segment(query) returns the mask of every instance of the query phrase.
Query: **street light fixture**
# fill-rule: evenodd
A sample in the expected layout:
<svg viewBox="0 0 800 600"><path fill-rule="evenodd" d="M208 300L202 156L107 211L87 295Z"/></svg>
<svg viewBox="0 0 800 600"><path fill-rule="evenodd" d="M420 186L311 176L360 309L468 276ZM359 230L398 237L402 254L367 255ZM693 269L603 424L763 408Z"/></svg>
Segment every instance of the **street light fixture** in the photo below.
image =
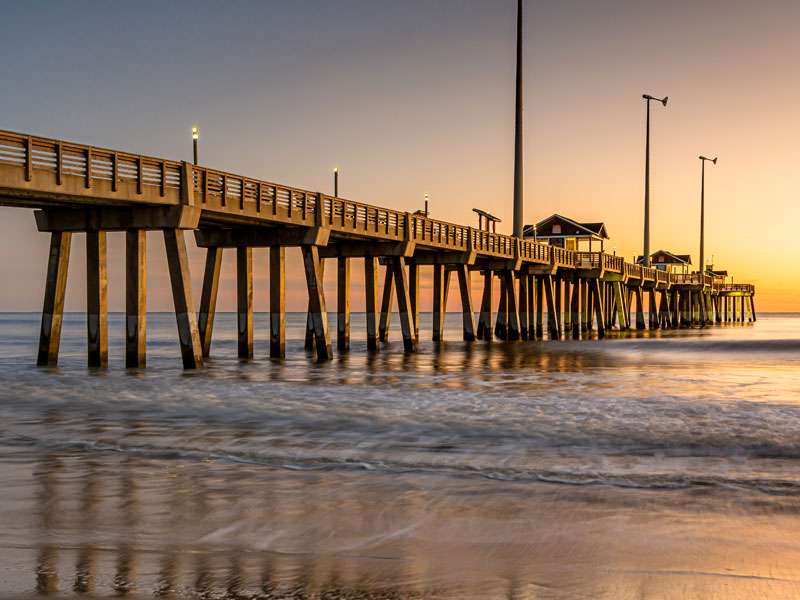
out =
<svg viewBox="0 0 800 600"><path fill-rule="evenodd" d="M644 221L644 240L643 257L645 266L650 266L650 201L649 197L650 159L650 102L653 100L660 102L666 108L669 97L659 98L643 93L643 97L646 101L646 149L645 172Z"/></svg>
<svg viewBox="0 0 800 600"><path fill-rule="evenodd" d="M337 167L333 169L334 179L334 197L338 197L339 194L338 189L338 182L339 176L338 167Z"/></svg>
<svg viewBox="0 0 800 600"><path fill-rule="evenodd" d="M199 129L195 125L192 129L193 151L193 159L194 165L198 165L198 151Z"/></svg>
<svg viewBox="0 0 800 600"><path fill-rule="evenodd" d="M705 182L705 163L710 160L715 166L718 160L716 156L712 159L701 155L698 157L701 162L701 206L700 229L700 270L701 274L705 274L704 249L704 221L705 203L704 196Z"/></svg>

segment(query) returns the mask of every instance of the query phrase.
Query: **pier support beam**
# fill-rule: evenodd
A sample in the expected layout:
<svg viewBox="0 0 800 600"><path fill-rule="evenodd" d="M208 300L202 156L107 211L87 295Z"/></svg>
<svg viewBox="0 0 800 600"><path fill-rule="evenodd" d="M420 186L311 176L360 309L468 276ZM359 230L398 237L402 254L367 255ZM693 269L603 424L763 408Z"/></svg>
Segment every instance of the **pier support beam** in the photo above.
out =
<svg viewBox="0 0 800 600"><path fill-rule="evenodd" d="M445 300L446 296L445 284L445 280L450 281L446 275L444 265L436 264L433 267L433 300L432 323L432 341L436 342L440 342L444 340L444 323L446 312Z"/></svg>
<svg viewBox="0 0 800 600"><path fill-rule="evenodd" d="M494 332L495 337L501 340L508 341L508 312L507 297L506 282L503 276L502 272L498 273L499 285L499 299Z"/></svg>
<svg viewBox="0 0 800 600"><path fill-rule="evenodd" d="M544 299L544 284L541 276L536 276L535 281L535 295L536 315L535 334L537 339L542 339L544 330L543 323Z"/></svg>
<svg viewBox="0 0 800 600"><path fill-rule="evenodd" d="M145 368L146 362L146 230L131 230L126 232L126 316L125 329L126 349L125 360L126 368Z"/></svg>
<svg viewBox="0 0 800 600"><path fill-rule="evenodd" d="M626 313L625 303L623 293L623 286L622 282L613 282L615 298L615 303L620 330L625 330L629 328L628 317L630 313Z"/></svg>
<svg viewBox="0 0 800 600"><path fill-rule="evenodd" d="M183 363L184 368L188 369L201 367L203 362L202 351L191 291L191 281L183 229L165 229L163 233L164 237L170 278Z"/></svg>
<svg viewBox="0 0 800 600"><path fill-rule="evenodd" d="M350 257L339 256L337 259L337 349L341 352L347 352L350 348Z"/></svg>
<svg viewBox="0 0 800 600"><path fill-rule="evenodd" d="M648 323L651 330L659 329L659 310L656 299L656 294L655 289L648 289Z"/></svg>
<svg viewBox="0 0 800 600"><path fill-rule="evenodd" d="M750 307L751 309L752 321L755 322L757 321L757 317L756 312L754 301L754 295L751 294L749 297Z"/></svg>
<svg viewBox="0 0 800 600"><path fill-rule="evenodd" d="M548 320L548 335L550 340L556 340L560 338L560 334L556 312L555 298L553 277L549 275L545 275L542 279L544 290L545 300L547 304Z"/></svg>
<svg viewBox="0 0 800 600"><path fill-rule="evenodd" d="M253 285L252 262L252 247L237 247L237 323L238 357L242 359L253 359Z"/></svg>
<svg viewBox="0 0 800 600"><path fill-rule="evenodd" d="M636 304L636 330L642 330L646 329L646 326L644 316L644 307L643 292L641 286L637 286L634 291Z"/></svg>
<svg viewBox="0 0 800 600"><path fill-rule="evenodd" d="M391 265L387 265L385 271L385 275L382 293L382 298L380 314L379 336L380 342L386 342L388 339L389 327L391 320L395 281L394 280L394 270Z"/></svg>
<svg viewBox="0 0 800 600"><path fill-rule="evenodd" d="M223 249L219 247L207 247L206 259L198 322L199 335L201 340L203 358L210 356L210 351L217 299Z"/></svg>
<svg viewBox="0 0 800 600"><path fill-rule="evenodd" d="M328 330L328 319L323 284L323 272L322 261L319 256L319 248L315 246L302 246L302 253L309 297L309 312L313 334L313 347L316 351L318 362L332 359L332 353Z"/></svg>
<svg viewBox="0 0 800 600"><path fill-rule="evenodd" d="M462 308L463 332L463 340L470 342L475 340L475 333L474 311L471 294L471 287L470 274L467 265L458 265L456 269L459 285Z"/></svg>
<svg viewBox="0 0 800 600"><path fill-rule="evenodd" d="M315 348L315 331L314 327L311 303L311 298L309 302L307 314L307 322L304 346L307 351L313 351ZM324 284L324 280L325 262L323 258L319 256L320 290Z"/></svg>
<svg viewBox="0 0 800 600"><path fill-rule="evenodd" d="M42 315L37 363L38 366L57 366L58 359L68 267L71 245L72 233L55 231L51 234Z"/></svg>
<svg viewBox="0 0 800 600"><path fill-rule="evenodd" d="M493 280L493 271L488 268L483 271L483 289L480 312L477 329L476 338L481 340L491 341L493 336L492 327Z"/></svg>
<svg viewBox="0 0 800 600"><path fill-rule="evenodd" d="M107 235L105 231L87 231L86 236L87 283L87 324L88 350L87 355L89 367L107 367L108 361L108 316L107 293Z"/></svg>
<svg viewBox="0 0 800 600"><path fill-rule="evenodd" d="M605 319L605 315L603 303L603 296L601 295L599 279L592 279L591 284L593 291L592 295L594 304L594 310L596 319L596 323L599 337L605 337L605 328L606 324Z"/></svg>
<svg viewBox="0 0 800 600"><path fill-rule="evenodd" d="M420 312L419 308L420 288L420 274L418 265L414 262L408 264L409 289L410 303L410 309L412 320L412 329L415 342L419 342L419 316Z"/></svg>
<svg viewBox="0 0 800 600"><path fill-rule="evenodd" d="M367 349L372 352L377 351L379 346L378 329L379 320L378 309L378 259L373 256L364 256L365 278L365 290L366 300L365 304L366 316Z"/></svg>
<svg viewBox="0 0 800 600"><path fill-rule="evenodd" d="M413 352L416 348L416 340L413 333L413 318L409 285L405 267L405 258L401 256L391 258L391 267L395 284L404 348L405 352Z"/></svg>
<svg viewBox="0 0 800 600"><path fill-rule="evenodd" d="M581 280L576 275L574 282L571 300L571 315L572 335L574 339L580 339L581 335L581 316L582 312L581 301Z"/></svg>
<svg viewBox="0 0 800 600"><path fill-rule="evenodd" d="M571 315L571 283L565 278L563 282L564 287L563 300L563 328L566 337L571 331L572 326Z"/></svg>
<svg viewBox="0 0 800 600"><path fill-rule="evenodd" d="M519 325L519 335L522 340L529 340L529 324L528 320L529 316L527 283L528 279L526 274L520 274L518 277L518 303Z"/></svg>
<svg viewBox="0 0 800 600"><path fill-rule="evenodd" d="M507 340L514 341L520 340L520 333L519 314L517 302L517 297L514 282L514 273L509 270L505 270L502 274L506 296L507 322L508 329Z"/></svg>
<svg viewBox="0 0 800 600"><path fill-rule="evenodd" d="M281 359L285 357L286 334L285 332L286 320L285 291L285 248L281 246L271 246L269 250L269 270L270 282L269 286L270 302L270 357L274 359Z"/></svg>

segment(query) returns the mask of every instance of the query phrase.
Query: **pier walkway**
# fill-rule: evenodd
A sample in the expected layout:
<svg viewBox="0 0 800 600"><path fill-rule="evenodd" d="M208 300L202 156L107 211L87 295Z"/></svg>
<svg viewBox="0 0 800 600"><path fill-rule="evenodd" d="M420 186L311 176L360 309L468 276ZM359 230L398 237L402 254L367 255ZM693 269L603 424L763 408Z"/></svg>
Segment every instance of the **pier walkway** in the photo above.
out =
<svg viewBox="0 0 800 600"><path fill-rule="evenodd" d="M395 300L405 349L413 352L418 341L420 268L433 269L433 341L441 341L450 280L455 273L462 307L464 340L518 340L578 338L593 330L600 336L613 329L685 327L756 320L753 285L723 283L701 273L678 275L632 263L602 252L574 252L546 244L216 170L206 167L0 130L0 205L33 208L38 229L51 235L38 358L40 366L57 363L72 232L86 233L88 365L107 365L107 232L126 232L126 366L145 366L146 270L146 230L163 230L184 367L199 367L209 354L223 248L235 249L237 258L238 353L241 358L253 357L252 248L270 248L270 356L278 358L285 356L285 247L301 247L308 292L307 346L322 361L333 356L323 279L325 258L337 259L337 347L340 352L349 350L350 316L350 259L364 258L368 348L375 351L387 337ZM184 231L193 231L198 246L208 249L199 311L192 297ZM473 271L481 274L482 296L477 324L471 295ZM500 278L499 298L493 298L493 278ZM379 275L384 281L379 299Z"/></svg>

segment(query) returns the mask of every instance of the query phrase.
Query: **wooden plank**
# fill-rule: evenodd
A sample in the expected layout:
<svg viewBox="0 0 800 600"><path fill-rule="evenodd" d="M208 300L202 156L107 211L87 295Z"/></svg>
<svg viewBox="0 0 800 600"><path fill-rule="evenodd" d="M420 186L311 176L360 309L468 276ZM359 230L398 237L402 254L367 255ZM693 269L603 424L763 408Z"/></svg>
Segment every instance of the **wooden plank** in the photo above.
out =
<svg viewBox="0 0 800 600"><path fill-rule="evenodd" d="M202 356L207 358L210 354L210 350L216 307L223 249L216 247L209 247L207 250L198 322L199 336L201 340Z"/></svg>
<svg viewBox="0 0 800 600"><path fill-rule="evenodd" d="M238 247L237 252L237 322L238 358L243 359L253 359L253 284L252 261L252 247Z"/></svg>
<svg viewBox="0 0 800 600"><path fill-rule="evenodd" d="M126 346L126 368L145 368L146 362L146 230L132 230L126 232L126 322L125 326Z"/></svg>
<svg viewBox="0 0 800 600"><path fill-rule="evenodd" d="M199 335L191 290L191 280L184 236L184 231L177 229L167 229L163 231L174 304L182 358L184 368L189 369L201 367L203 363L202 348Z"/></svg>
<svg viewBox="0 0 800 600"><path fill-rule="evenodd" d="M413 334L413 320L409 286L408 279L405 268L405 257L395 257L391 259L391 265L393 272L393 279L395 284L399 315L403 339L404 349L407 352L413 352L416 348L416 340Z"/></svg>
<svg viewBox="0 0 800 600"><path fill-rule="evenodd" d="M390 266L386 266L385 275L383 286L380 315L379 336L380 341L384 342L388 341L389 331L392 313L392 306L394 294L394 269Z"/></svg>
<svg viewBox="0 0 800 600"><path fill-rule="evenodd" d="M72 234L68 232L53 232L51 236L44 296L37 363L40 366L56 366L58 361L64 302Z"/></svg>
<svg viewBox="0 0 800 600"><path fill-rule="evenodd" d="M309 298L309 313L311 317L314 339L314 346L318 362L332 359L332 352L328 332L328 319L323 284L323 271L322 262L319 256L319 250L317 246L303 246L302 252Z"/></svg>
<svg viewBox="0 0 800 600"><path fill-rule="evenodd" d="M87 352L88 366L104 368L108 363L108 315L107 292L107 234L103 231L91 231L86 233L87 285L87 337L88 343Z"/></svg>
<svg viewBox="0 0 800 600"><path fill-rule="evenodd" d="M373 256L364 258L365 271L366 317L367 347L369 351L375 351L379 349L378 340L378 275L378 259Z"/></svg>
<svg viewBox="0 0 800 600"><path fill-rule="evenodd" d="M346 257L338 257L337 262L337 349L342 352L349 351L350 345L350 258Z"/></svg>
<svg viewBox="0 0 800 600"><path fill-rule="evenodd" d="M272 246L270 250L270 285L269 289L270 299L270 357L274 359L281 359L285 357L286 332L285 279L285 248L281 246Z"/></svg>
<svg viewBox="0 0 800 600"><path fill-rule="evenodd" d="M462 308L463 334L464 341L475 341L475 335L474 310L471 294L470 275L467 265L458 265L456 268L459 284Z"/></svg>

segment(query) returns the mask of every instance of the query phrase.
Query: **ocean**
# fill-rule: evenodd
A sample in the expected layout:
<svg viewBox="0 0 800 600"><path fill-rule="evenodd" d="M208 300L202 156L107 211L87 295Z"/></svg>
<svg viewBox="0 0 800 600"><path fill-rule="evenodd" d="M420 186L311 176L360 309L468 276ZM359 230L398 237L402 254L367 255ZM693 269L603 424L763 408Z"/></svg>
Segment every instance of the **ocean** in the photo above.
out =
<svg viewBox="0 0 800 600"><path fill-rule="evenodd" d="M286 361L269 360L267 315L256 314L256 360L241 363L236 357L235 314L218 314L211 359L201 371L182 370L173 314L148 314L148 368L134 372L123 369L123 314L110 315L110 369L93 371L85 367L85 316L66 314L59 368L35 367L39 314L0 314L0 598L55 597L334 599L799 598L800 587L800 314L762 314L758 322L687 330L613 334L604 340L493 343L460 341L460 314L448 314L446 343L430 343L430 315L422 314L420 352L404 355L396 316L390 341L379 353L367 353L363 314L353 314L352 351L319 365L303 350L305 314L288 315Z"/></svg>

